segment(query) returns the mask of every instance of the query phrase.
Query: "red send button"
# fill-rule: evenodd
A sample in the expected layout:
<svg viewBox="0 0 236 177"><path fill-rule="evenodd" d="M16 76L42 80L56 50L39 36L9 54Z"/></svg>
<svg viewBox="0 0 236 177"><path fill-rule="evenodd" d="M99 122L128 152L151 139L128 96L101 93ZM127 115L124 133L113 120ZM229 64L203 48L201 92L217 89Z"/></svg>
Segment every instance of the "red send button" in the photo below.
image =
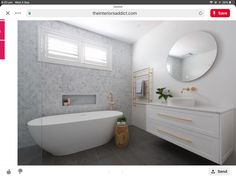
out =
<svg viewBox="0 0 236 177"><path fill-rule="evenodd" d="M211 9L210 13L211 17L230 17L230 9Z"/></svg>

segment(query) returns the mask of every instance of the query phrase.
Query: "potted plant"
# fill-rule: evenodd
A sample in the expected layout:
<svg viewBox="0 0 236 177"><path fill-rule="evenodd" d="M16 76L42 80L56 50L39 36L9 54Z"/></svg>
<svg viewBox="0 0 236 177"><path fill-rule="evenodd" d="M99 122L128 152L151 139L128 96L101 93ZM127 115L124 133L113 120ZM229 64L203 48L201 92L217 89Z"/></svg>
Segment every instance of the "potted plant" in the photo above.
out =
<svg viewBox="0 0 236 177"><path fill-rule="evenodd" d="M128 145L129 137L128 124L127 126L126 118L127 117L123 116L117 119L117 125L115 127L115 143L118 148L123 148L127 146Z"/></svg>
<svg viewBox="0 0 236 177"><path fill-rule="evenodd" d="M156 94L160 95L158 97L159 101L160 99L162 103L166 103L168 98L169 97L173 97L170 91L171 90L167 90L164 86L164 88L157 88Z"/></svg>
<svg viewBox="0 0 236 177"><path fill-rule="evenodd" d="M117 125L126 125L127 121L126 122L126 118L127 117L123 116L117 119Z"/></svg>

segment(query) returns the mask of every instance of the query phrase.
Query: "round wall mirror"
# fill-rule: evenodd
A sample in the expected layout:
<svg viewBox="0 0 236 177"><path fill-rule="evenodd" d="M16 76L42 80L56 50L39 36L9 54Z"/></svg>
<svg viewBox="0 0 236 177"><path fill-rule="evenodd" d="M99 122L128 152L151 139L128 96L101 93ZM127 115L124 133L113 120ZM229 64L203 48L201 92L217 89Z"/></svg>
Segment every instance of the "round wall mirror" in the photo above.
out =
<svg viewBox="0 0 236 177"><path fill-rule="evenodd" d="M182 81L191 81L196 79L204 75L212 66L216 58L217 52L217 45L215 40L213 36L206 32L198 31L200 32L195 32L187 35L179 39L174 45L169 52L167 60L167 70L170 75L177 80Z"/></svg>

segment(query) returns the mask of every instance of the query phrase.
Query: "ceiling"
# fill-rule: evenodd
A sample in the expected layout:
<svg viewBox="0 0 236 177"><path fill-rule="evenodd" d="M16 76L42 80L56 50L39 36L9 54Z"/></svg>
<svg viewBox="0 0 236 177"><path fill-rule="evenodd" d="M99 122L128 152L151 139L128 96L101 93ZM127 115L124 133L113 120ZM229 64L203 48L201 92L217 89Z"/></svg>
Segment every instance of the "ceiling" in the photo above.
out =
<svg viewBox="0 0 236 177"><path fill-rule="evenodd" d="M152 29L161 23L160 21L141 21L113 20L67 20L62 22L66 23L91 31L119 40L129 43L133 43L137 41L140 38L147 33Z"/></svg>

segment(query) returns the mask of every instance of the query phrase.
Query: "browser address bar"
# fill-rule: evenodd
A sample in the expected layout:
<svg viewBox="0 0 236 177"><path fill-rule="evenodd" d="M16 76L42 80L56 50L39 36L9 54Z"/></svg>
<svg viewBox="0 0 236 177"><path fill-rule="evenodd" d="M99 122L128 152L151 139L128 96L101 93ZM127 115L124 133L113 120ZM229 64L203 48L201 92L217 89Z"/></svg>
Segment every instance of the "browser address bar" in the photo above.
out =
<svg viewBox="0 0 236 177"><path fill-rule="evenodd" d="M204 15L204 10L202 9L157 9L159 10L153 9L31 9L27 10L27 17L128 17L126 16L133 17L184 17L203 17Z"/></svg>

